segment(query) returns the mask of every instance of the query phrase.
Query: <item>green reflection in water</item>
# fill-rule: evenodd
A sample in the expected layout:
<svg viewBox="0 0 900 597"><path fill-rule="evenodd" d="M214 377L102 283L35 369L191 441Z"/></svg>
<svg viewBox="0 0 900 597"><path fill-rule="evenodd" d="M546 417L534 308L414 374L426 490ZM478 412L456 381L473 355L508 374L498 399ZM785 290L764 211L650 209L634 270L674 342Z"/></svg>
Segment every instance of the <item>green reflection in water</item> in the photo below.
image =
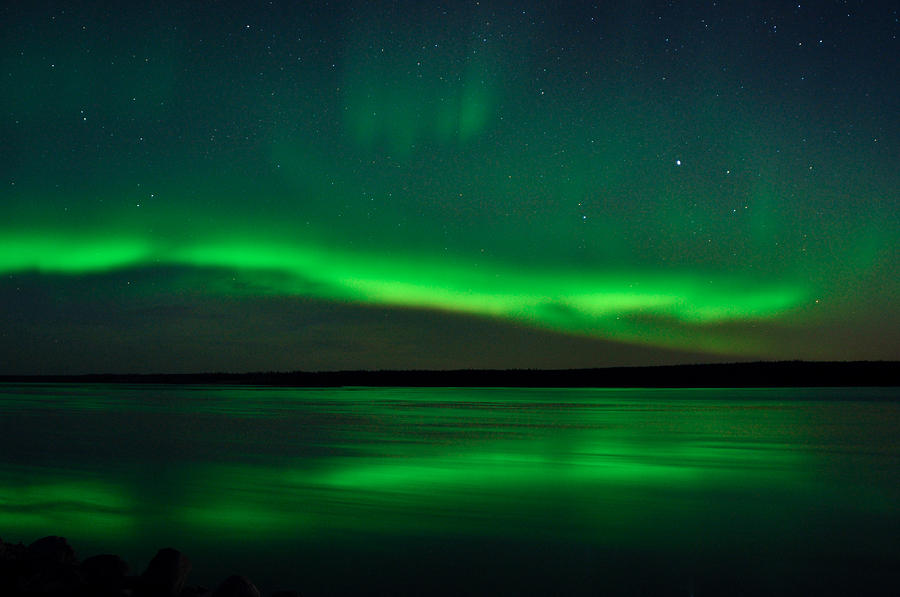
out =
<svg viewBox="0 0 900 597"><path fill-rule="evenodd" d="M304 506L305 500L298 486L287 479L289 471L266 466L211 464L197 467L189 476L182 502L174 505L173 515L179 525L204 533L232 534L245 534L249 532L259 537L294 536L308 532L309 522Z"/></svg>
<svg viewBox="0 0 900 597"><path fill-rule="evenodd" d="M672 514L659 499L659 493L690 502L735 484L751 484L759 490L790 487L802 477L803 455L785 451L782 446L729 445L592 439L589 432L576 442L562 445L550 440L528 442L482 441L479 448L450 450L405 443L392 451L353 456L329 457L313 468L302 462L282 467L222 464L205 467L197 477L199 483L177 515L180 523L199 532L261 533L273 539L339 530L359 532L433 532L515 536L537 532L595 532L608 538L629 520L627 534L633 538L655 530L633 526L652 508ZM683 512L666 524L685 522Z"/></svg>
<svg viewBox="0 0 900 597"><path fill-rule="evenodd" d="M271 502L262 497L240 497L232 496L228 498L214 498L209 502L202 502L195 506L186 506L180 510L178 518L188 526L211 533L252 532L268 536L275 535L294 534L304 529L303 518L294 511L273 509Z"/></svg>
<svg viewBox="0 0 900 597"><path fill-rule="evenodd" d="M851 562L896 560L896 431L899 412L894 389L774 389L584 390L451 388L425 389L370 388L305 390L280 388L144 386L18 386L0 386L0 532L6 540L29 541L50 533L66 535L83 555L93 549L123 553L133 565L164 544L197 556L197 570L222 563L222 575L232 573L237 561L248 576L301 587L327 587L361 562L384 571L391 587L411 570L439 571L449 577L461 566L479 570L485 561L503 583L518 580L523 569L565 578L597 569L603 587L619 553L643 574L649 556L696 567L702 577L724 567L744 579L745 565L794 577L796 562L806 562L817 575L831 572L836 559ZM372 585L360 575L330 594L365 593ZM605 594L637 594L613 589Z"/></svg>
<svg viewBox="0 0 900 597"><path fill-rule="evenodd" d="M0 526L5 532L30 536L40 536L50 532L63 535L88 536L100 535L110 537L128 535L133 529L135 521L131 501L123 490L114 484L72 479L73 480L22 484L11 483L0 486Z"/></svg>

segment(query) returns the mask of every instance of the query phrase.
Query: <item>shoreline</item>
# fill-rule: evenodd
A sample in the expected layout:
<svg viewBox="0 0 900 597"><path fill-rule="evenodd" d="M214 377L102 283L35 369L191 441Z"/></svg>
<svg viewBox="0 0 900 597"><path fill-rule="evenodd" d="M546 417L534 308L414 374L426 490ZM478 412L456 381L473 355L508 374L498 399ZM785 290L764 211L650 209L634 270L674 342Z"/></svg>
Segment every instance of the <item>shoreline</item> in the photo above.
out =
<svg viewBox="0 0 900 597"><path fill-rule="evenodd" d="M512 387L535 388L701 388L808 387L900 387L900 361L761 361L742 363L704 364L547 370L535 369L492 370L389 370L261 372L233 373L214 372L200 373L156 373L124 374L116 373L61 375L0 375L0 383L101 383L204 385L244 385L286 387Z"/></svg>

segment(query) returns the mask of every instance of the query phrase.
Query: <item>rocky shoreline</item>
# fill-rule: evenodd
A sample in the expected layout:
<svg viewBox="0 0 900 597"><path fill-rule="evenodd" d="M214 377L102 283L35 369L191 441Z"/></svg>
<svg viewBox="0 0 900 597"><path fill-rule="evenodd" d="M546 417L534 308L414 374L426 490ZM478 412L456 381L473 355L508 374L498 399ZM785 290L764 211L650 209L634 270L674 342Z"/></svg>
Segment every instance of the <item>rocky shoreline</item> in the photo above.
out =
<svg viewBox="0 0 900 597"><path fill-rule="evenodd" d="M8 543L0 539L0 595L8 597L35 597L39 596L74 597L260 597L260 592L250 580L243 576L233 575L225 579L214 589L187 584L192 565L186 555L173 548L161 548L149 563L145 571L138 575L132 574L126 561L116 554L98 554L79 561L66 538L48 535L28 545ZM297 591L278 591L271 597L301 597Z"/></svg>

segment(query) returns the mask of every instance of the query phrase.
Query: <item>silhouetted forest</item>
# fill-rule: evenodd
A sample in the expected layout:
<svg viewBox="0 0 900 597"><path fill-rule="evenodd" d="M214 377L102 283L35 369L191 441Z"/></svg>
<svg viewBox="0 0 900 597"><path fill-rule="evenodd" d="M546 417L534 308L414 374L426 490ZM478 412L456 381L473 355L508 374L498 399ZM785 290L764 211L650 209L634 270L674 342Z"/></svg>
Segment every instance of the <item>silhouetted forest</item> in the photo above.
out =
<svg viewBox="0 0 900 597"><path fill-rule="evenodd" d="M446 370L295 372L211 373L181 374L100 374L78 375L0 376L0 382L218 384L318 387L366 386L385 387L806 387L853 386L898 386L899 361L824 362L784 361L743 363L557 370Z"/></svg>

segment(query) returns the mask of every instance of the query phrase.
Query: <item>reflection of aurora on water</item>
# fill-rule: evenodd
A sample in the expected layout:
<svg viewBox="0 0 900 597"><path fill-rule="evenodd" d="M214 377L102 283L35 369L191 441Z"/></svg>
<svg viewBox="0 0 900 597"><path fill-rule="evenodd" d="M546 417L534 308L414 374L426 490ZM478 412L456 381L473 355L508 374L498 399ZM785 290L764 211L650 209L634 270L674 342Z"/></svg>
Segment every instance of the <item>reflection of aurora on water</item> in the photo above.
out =
<svg viewBox="0 0 900 597"><path fill-rule="evenodd" d="M137 514L134 508L134 502L128 498L128 491L112 483L79 478L62 473L43 482L16 483L7 478L0 488L0 526L18 535L28 537L37 534L46 534L54 529L74 535L91 535L103 537L119 537L131 535Z"/></svg>
<svg viewBox="0 0 900 597"><path fill-rule="evenodd" d="M765 581L773 571L784 581L841 577L863 583L871 568L858 562L882 562L895 578L898 482L884 473L894 460L898 403L891 388L622 389L362 388L329 389L113 384L6 384L0 387L0 519L5 541L29 541L50 533L66 536L81 557L102 551L120 553L139 571L159 546L174 545L192 557L196 579L241 571L263 586L293 586L323 594L352 594L370 581L361 570L370 562L385 573L384 588L415 569L427 571L409 582L431 587L434 569L463 585L472 579L451 575L448 567L476 567L488 557L495 581L544 591L561 576L580 589L633 584L633 570L674 583L688 567L700 579L714 578L721 570L745 580ZM337 575L346 580L346 590L329 589ZM519 583L525 564L534 576ZM848 564L834 570L835 557Z"/></svg>
<svg viewBox="0 0 900 597"><path fill-rule="evenodd" d="M0 524L10 532L35 533L52 526L55 532L128 540L157 525L176 525L182 532L224 535L260 534L260 541L334 530L390 532L428 528L438 532L475 532L490 517L509 519L503 533L519 531L515 519L551 528L594 526L592 533L609 536L623 516L638 518L645 500L667 511L652 495L663 491L677 501L746 485L775 494L789 494L808 482L811 452L786 447L788 422L801 423L805 410L757 399L772 396L773 390L553 390L431 389L298 390L285 388L206 388L79 385L60 392L53 388L11 387L2 397L7 414L41 412L41 404L84 423L59 430L77 446L84 433L108 437L111 461L147 441L122 431L139 423L164 436L189 417L197 431L179 441L179 452L209 456L176 465L161 463L144 454L149 471L162 465L167 487L118 465L104 467L110 472L101 476L87 468L9 468L0 490ZM243 441L249 457L223 462L218 456L224 442ZM217 435L223 425L238 425L242 439ZM774 419L761 436L755 431L760 413ZM556 511L558 502L571 502L574 510L567 514ZM799 401L823 392L794 390ZM724 395L738 398L733 404L720 401ZM826 402L815 409L833 409ZM108 430L90 431L96 424Z"/></svg>
<svg viewBox="0 0 900 597"><path fill-rule="evenodd" d="M258 540L277 539L330 530L389 531L430 529L442 532L476 532L486 519L499 516L558 527L572 524L571 532L593 525L592 533L610 534L610 526L625 515L623 505L614 503L625 494L663 490L688 495L747 482L767 491L783 492L802 480L803 454L750 445L684 444L598 439L577 444L591 435L582 431L566 441L565 449L549 440L528 443L491 442L480 447L511 451L483 451L461 448L448 453L436 447L408 450L386 457L369 456L328 458L314 463L300 461L296 467L190 463L177 491L182 497L178 504L155 503L154 497L141 494L142 489L110 480L93 480L64 472L28 483L8 481L0 488L0 523L7 532L27 535L54 529L56 533L121 540L136 535L138 523L151 526L154 520L168 520L189 531L226 536L256 533ZM566 516L556 513L555 502L573 494L597 496ZM36 470L38 478L48 473Z"/></svg>

